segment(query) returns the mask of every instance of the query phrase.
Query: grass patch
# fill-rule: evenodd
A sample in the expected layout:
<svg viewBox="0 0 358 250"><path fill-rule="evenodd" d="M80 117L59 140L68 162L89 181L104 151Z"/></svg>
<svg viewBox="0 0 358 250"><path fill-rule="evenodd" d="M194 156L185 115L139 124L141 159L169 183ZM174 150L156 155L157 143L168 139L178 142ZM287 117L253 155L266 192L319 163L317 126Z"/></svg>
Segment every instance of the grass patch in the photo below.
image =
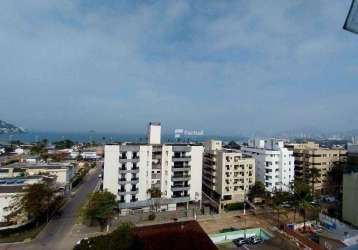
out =
<svg viewBox="0 0 358 250"><path fill-rule="evenodd" d="M224 209L226 210L224 211L231 211L244 209L244 203L243 203L237 202L239 203L233 203L225 205Z"/></svg>
<svg viewBox="0 0 358 250"><path fill-rule="evenodd" d="M1 243L21 242L27 239L34 239L42 230L45 227L46 223L44 223L36 227L32 228L27 230L21 231L11 234L7 236L1 236L0 239L0 243Z"/></svg>

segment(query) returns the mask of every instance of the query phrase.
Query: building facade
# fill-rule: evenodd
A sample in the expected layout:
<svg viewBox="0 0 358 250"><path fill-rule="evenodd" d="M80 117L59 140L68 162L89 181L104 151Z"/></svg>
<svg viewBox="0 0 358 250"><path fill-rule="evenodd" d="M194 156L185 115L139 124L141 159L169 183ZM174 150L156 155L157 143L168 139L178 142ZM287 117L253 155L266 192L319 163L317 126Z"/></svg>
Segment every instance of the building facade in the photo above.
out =
<svg viewBox="0 0 358 250"><path fill-rule="evenodd" d="M253 157L256 161L256 181L260 181L264 184L267 191L272 192L278 190L285 191L289 191L291 187L294 180L294 172L295 170L293 152L284 147L284 141L275 139L264 140L260 139L254 139L249 141L248 145L241 148L242 154Z"/></svg>
<svg viewBox="0 0 358 250"><path fill-rule="evenodd" d="M219 213L225 209L226 204L239 203L244 202L246 194L251 186L255 184L255 159L244 155L238 150L222 148L222 142L219 141L212 140L204 143L203 172L203 194L208 205Z"/></svg>
<svg viewBox="0 0 358 250"><path fill-rule="evenodd" d="M346 150L339 148L323 148L318 144L311 142L305 142L307 143L295 144L289 144L285 146L294 152L295 162L295 174L296 178L313 184L315 192L325 193L326 191L330 189L328 181L328 175L330 170L335 166L339 166L343 167L343 165L346 161ZM313 168L317 169L318 174L314 178L312 172Z"/></svg>
<svg viewBox="0 0 358 250"><path fill-rule="evenodd" d="M126 213L131 209L139 209L148 210L153 202L156 202L160 210L175 210L178 204L184 204L193 201L201 202L202 184L202 166L203 146L199 144L138 144L125 143L117 145L105 145L103 188L116 195L122 213ZM161 194L161 198L150 199L152 198L149 191L155 189L159 190ZM150 138L156 142L161 140L155 136Z"/></svg>
<svg viewBox="0 0 358 250"><path fill-rule="evenodd" d="M70 185L72 179L76 173L76 169L74 165L69 163L62 163L15 163L3 166L0 169L0 178L9 178L25 176L44 175L52 176L56 176L56 182L60 185L65 187Z"/></svg>
<svg viewBox="0 0 358 250"><path fill-rule="evenodd" d="M357 227L358 227L358 197L357 193L358 189L358 170L347 173L346 172L343 176L343 202L342 212L343 220Z"/></svg>

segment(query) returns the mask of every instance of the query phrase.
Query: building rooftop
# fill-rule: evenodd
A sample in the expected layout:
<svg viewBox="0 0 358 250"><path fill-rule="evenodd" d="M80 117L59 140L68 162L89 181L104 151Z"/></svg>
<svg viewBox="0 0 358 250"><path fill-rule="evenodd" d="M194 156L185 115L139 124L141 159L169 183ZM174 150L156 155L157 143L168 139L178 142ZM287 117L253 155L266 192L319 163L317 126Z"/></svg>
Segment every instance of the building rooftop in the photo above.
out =
<svg viewBox="0 0 358 250"><path fill-rule="evenodd" d="M45 176L33 175L35 176L18 177L4 178L0 178L0 193L15 193L23 191L25 186L35 183L40 182L44 182L42 181L49 183L53 182L56 178L52 176Z"/></svg>
<svg viewBox="0 0 358 250"><path fill-rule="evenodd" d="M160 126L162 124L159 122L150 122L149 125L155 125Z"/></svg>
<svg viewBox="0 0 358 250"><path fill-rule="evenodd" d="M71 165L73 164L65 163L20 163L16 162L18 163L14 163L0 167L4 169L9 168L35 168L52 169L65 169L73 166Z"/></svg>
<svg viewBox="0 0 358 250"><path fill-rule="evenodd" d="M185 222L180 222L149 226L139 227L135 229L135 233L144 243L144 250L180 250L195 249L199 250L203 249L208 250L215 250L218 248L216 246L196 221L189 221Z"/></svg>
<svg viewBox="0 0 358 250"><path fill-rule="evenodd" d="M320 216L321 224L323 221L323 225L328 225L330 226L325 226L325 227L324 231L320 233L321 238L322 237L328 238L340 241L346 245L346 246L350 246L358 243L358 230L338 220L321 214Z"/></svg>
<svg viewBox="0 0 358 250"><path fill-rule="evenodd" d="M201 143L188 142L188 143L183 142L169 143L153 144L149 144L145 142L141 143L129 142L123 142L119 143L114 143L106 144L106 146L109 145L126 145L143 146L159 146L163 145L170 146L203 146L203 144Z"/></svg>

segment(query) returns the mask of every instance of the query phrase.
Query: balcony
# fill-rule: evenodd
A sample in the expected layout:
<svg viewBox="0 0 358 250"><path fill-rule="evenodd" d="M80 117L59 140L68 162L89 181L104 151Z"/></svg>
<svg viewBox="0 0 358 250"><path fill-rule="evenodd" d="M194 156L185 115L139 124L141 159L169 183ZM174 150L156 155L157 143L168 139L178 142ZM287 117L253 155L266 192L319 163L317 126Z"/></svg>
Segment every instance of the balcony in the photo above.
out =
<svg viewBox="0 0 358 250"><path fill-rule="evenodd" d="M172 159L173 162L187 162L191 160L191 156L173 156Z"/></svg>
<svg viewBox="0 0 358 250"><path fill-rule="evenodd" d="M120 157L119 160L120 163L124 163L129 162L135 163L139 162L139 157L131 158L132 159L124 158Z"/></svg>
<svg viewBox="0 0 358 250"><path fill-rule="evenodd" d="M119 174L124 173L128 171L127 168L124 168L122 167L118 169L119 173Z"/></svg>
<svg viewBox="0 0 358 250"><path fill-rule="evenodd" d="M184 174L182 175L173 175L171 179L173 180L171 181L186 181L190 180L190 178L191 176L187 174L188 175Z"/></svg>
<svg viewBox="0 0 358 250"><path fill-rule="evenodd" d="M119 168L119 174L128 173L139 173L139 168L137 167L129 169L125 168Z"/></svg>
<svg viewBox="0 0 358 250"><path fill-rule="evenodd" d="M128 183L128 182L125 178L121 178L118 180L118 184L122 185Z"/></svg>
<svg viewBox="0 0 358 250"><path fill-rule="evenodd" d="M141 201L122 203L118 203L118 207L121 209L128 208L139 208L153 206L153 201L151 200L143 200L145 201ZM176 196L172 198L160 198L160 204L164 205L169 204L174 204L188 202L190 201L190 197L187 195L185 196Z"/></svg>
<svg viewBox="0 0 358 250"><path fill-rule="evenodd" d="M157 170L161 169L161 163L152 163L152 169L159 169Z"/></svg>
<svg viewBox="0 0 358 250"><path fill-rule="evenodd" d="M127 191L124 189L118 189L118 194L121 195L125 195Z"/></svg>
<svg viewBox="0 0 358 250"><path fill-rule="evenodd" d="M173 185L172 187L171 185L171 189L174 193L174 191L188 191L190 188L190 186L175 185Z"/></svg>
<svg viewBox="0 0 358 250"><path fill-rule="evenodd" d="M183 171L181 172L188 171L190 170L190 165L182 165L178 166L173 166L172 170L176 172Z"/></svg>
<svg viewBox="0 0 358 250"><path fill-rule="evenodd" d="M160 179L161 178L161 174L159 173L157 174L152 174L152 179Z"/></svg>
<svg viewBox="0 0 358 250"><path fill-rule="evenodd" d="M139 167L134 167L132 168L127 172L132 173L139 173Z"/></svg>
<svg viewBox="0 0 358 250"><path fill-rule="evenodd" d="M139 178L135 177L137 178L131 178L130 184L131 182L131 184L135 184L139 183Z"/></svg>

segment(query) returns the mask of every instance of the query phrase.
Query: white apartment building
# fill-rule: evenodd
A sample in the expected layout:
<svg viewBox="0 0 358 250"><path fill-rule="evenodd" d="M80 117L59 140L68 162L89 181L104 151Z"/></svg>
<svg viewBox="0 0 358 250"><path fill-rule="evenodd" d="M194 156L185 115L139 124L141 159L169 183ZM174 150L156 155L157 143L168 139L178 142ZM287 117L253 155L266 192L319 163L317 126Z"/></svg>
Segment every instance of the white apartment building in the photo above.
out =
<svg viewBox="0 0 358 250"><path fill-rule="evenodd" d="M284 140L272 139L266 140L258 139L254 139L249 141L248 146L244 146L241 148L242 152L246 155L252 156L256 161L256 181L260 181L265 184L266 190L270 192L274 192L276 190L289 191L292 183L294 180L294 161L293 152L284 147Z"/></svg>
<svg viewBox="0 0 358 250"><path fill-rule="evenodd" d="M205 151L204 149L203 168L203 196L205 196L206 202L212 208L220 213L224 209L227 204L244 202L245 196L248 192L250 188L255 182L255 159L249 156L244 156L240 150L232 149L226 149L222 147L222 141L211 140L204 143Z"/></svg>
<svg viewBox="0 0 358 250"><path fill-rule="evenodd" d="M104 166L103 187L117 196L122 215L130 209L140 209L147 210L153 202L147 190L155 188L159 189L162 195L161 198L157 198L156 201L160 201L160 210L175 210L178 203L186 203L192 201L201 201L202 185L202 164L203 146L198 144L156 144L161 141L158 137L158 130L149 129L148 132L151 133L147 138L154 144L141 144L125 143L117 145L105 145L105 151Z"/></svg>

